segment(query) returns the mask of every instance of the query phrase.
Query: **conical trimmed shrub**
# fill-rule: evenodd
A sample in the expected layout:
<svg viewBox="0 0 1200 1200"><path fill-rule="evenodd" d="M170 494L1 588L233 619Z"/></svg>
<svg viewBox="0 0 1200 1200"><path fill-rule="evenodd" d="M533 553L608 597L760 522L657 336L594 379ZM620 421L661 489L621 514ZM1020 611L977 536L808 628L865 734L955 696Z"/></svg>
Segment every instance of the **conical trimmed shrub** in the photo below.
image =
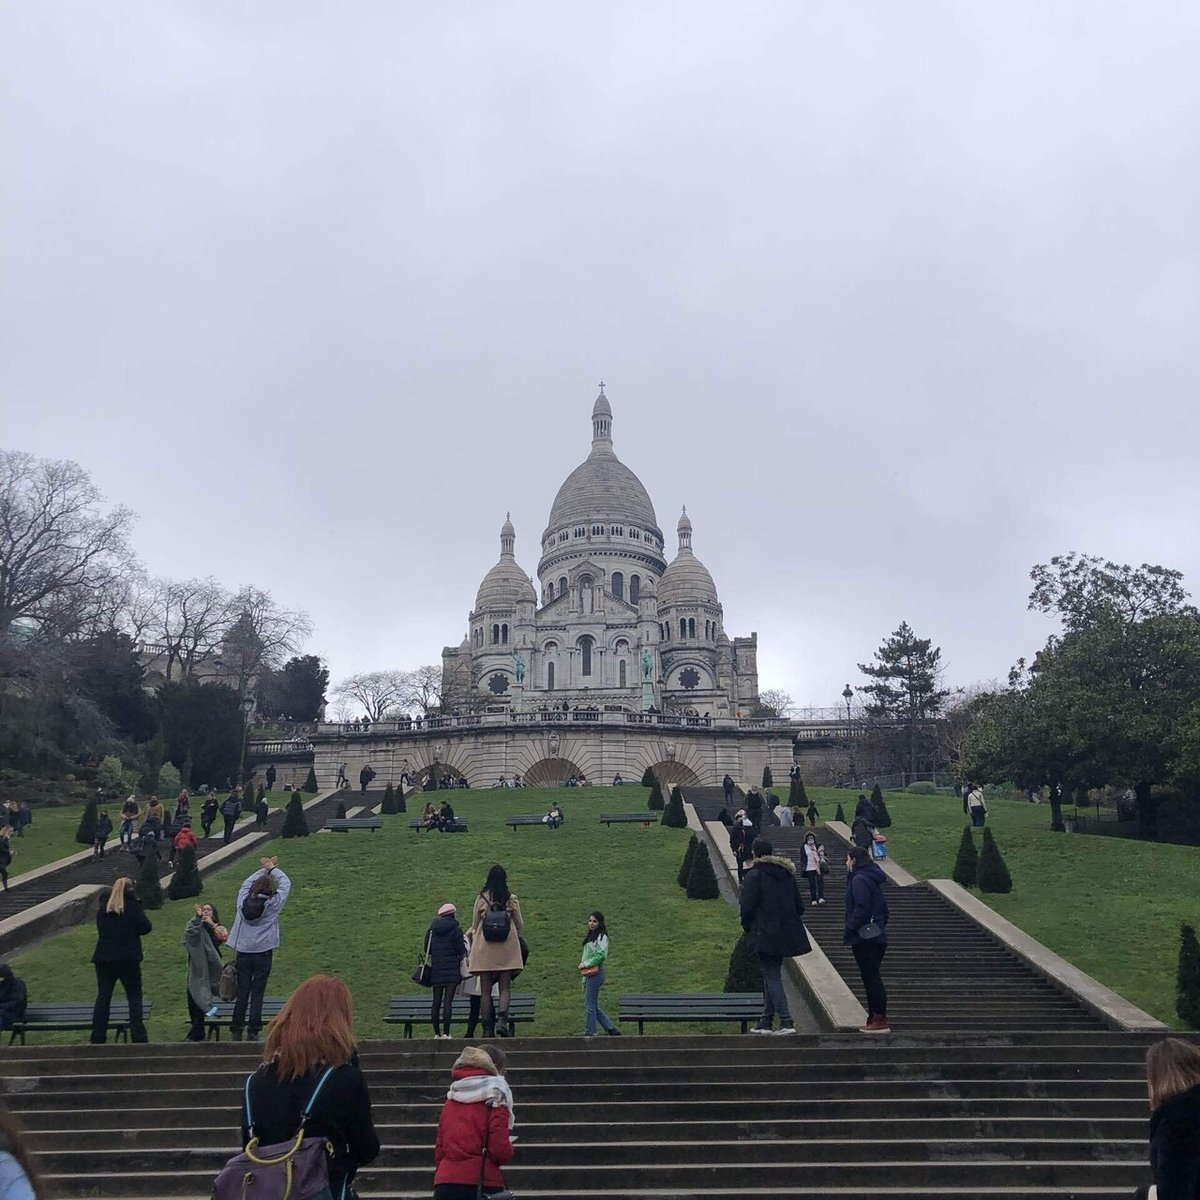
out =
<svg viewBox="0 0 1200 1200"><path fill-rule="evenodd" d="M641 786L650 788L656 783L656 778L650 766L648 766L644 772L641 781Z"/></svg>
<svg viewBox="0 0 1200 1200"><path fill-rule="evenodd" d="M762 987L762 974L760 962L756 954L749 950L747 943L747 936L744 932L735 944L729 960L728 969L723 991L727 993L734 992L759 992Z"/></svg>
<svg viewBox="0 0 1200 1200"><path fill-rule="evenodd" d="M398 811L396 805L396 795L394 786L390 781L385 789L381 807L381 814L386 815L395 815Z"/></svg>
<svg viewBox="0 0 1200 1200"><path fill-rule="evenodd" d="M295 791L289 800L281 833L282 838L306 837L310 834L303 808L303 797L299 791Z"/></svg>
<svg viewBox="0 0 1200 1200"><path fill-rule="evenodd" d="M689 841L681 866L677 875L677 883L682 887L686 887L689 876L699 842L697 835L693 833Z"/></svg>
<svg viewBox="0 0 1200 1200"><path fill-rule="evenodd" d="M168 889L168 897L173 900L199 895L202 890L202 880L198 870L196 848L190 846L183 849L180 853L177 865Z"/></svg>
<svg viewBox="0 0 1200 1200"><path fill-rule="evenodd" d="M136 894L146 909L160 909L164 901L163 894L158 875L158 858L152 854L146 854L142 862L135 889Z"/></svg>
<svg viewBox="0 0 1200 1200"><path fill-rule="evenodd" d="M661 786L657 779L655 779L648 798L648 809L655 811L663 811L665 806Z"/></svg>
<svg viewBox="0 0 1200 1200"><path fill-rule="evenodd" d="M953 880L968 889L976 886L978 879L979 857L970 826L964 828L952 874Z"/></svg>
<svg viewBox="0 0 1200 1200"><path fill-rule="evenodd" d="M1177 1014L1190 1030L1200 1029L1200 944L1193 926L1182 923L1177 978Z"/></svg>
<svg viewBox="0 0 1200 1200"><path fill-rule="evenodd" d="M977 877L980 891L988 893L1009 893L1012 889L1012 878L989 827L983 830L983 840L979 860Z"/></svg>
<svg viewBox="0 0 1200 1200"><path fill-rule="evenodd" d="M400 814L407 812L407 806L404 791L404 785L402 783L397 786L396 790L395 813Z"/></svg>
<svg viewBox="0 0 1200 1200"><path fill-rule="evenodd" d="M316 794L319 789L314 765L310 765L303 790L310 794Z"/></svg>
<svg viewBox="0 0 1200 1200"><path fill-rule="evenodd" d="M771 769L769 765L764 767L762 777L761 786L764 788L769 788L773 786L773 777Z"/></svg>
<svg viewBox="0 0 1200 1200"><path fill-rule="evenodd" d="M706 844L698 842L687 882L687 897L693 899L718 899L719 889Z"/></svg>
<svg viewBox="0 0 1200 1200"><path fill-rule="evenodd" d="M674 786L671 790L669 801L664 810L661 820L661 824L672 828L687 828L687 820L681 792L679 786Z"/></svg>
<svg viewBox="0 0 1200 1200"><path fill-rule="evenodd" d="M788 803L793 808L807 809L808 799L802 778L798 775L791 780Z"/></svg>
<svg viewBox="0 0 1200 1200"><path fill-rule="evenodd" d="M875 824L877 828L888 828L893 824L880 790L877 785L872 795L872 803L876 816Z"/></svg>
<svg viewBox="0 0 1200 1200"><path fill-rule="evenodd" d="M266 794L266 790L264 784L260 783L257 788L257 791L255 797L255 801L256 805L263 800Z"/></svg>
<svg viewBox="0 0 1200 1200"><path fill-rule="evenodd" d="M98 801L93 798L85 805L75 836L75 841L79 844L90 847L94 844L98 819Z"/></svg>
<svg viewBox="0 0 1200 1200"><path fill-rule="evenodd" d="M840 801L837 806L834 819L838 822L845 823L846 819L842 803Z"/></svg>
<svg viewBox="0 0 1200 1200"><path fill-rule="evenodd" d="M346 807L344 802L339 800L335 810L335 819L345 819L346 815Z"/></svg>

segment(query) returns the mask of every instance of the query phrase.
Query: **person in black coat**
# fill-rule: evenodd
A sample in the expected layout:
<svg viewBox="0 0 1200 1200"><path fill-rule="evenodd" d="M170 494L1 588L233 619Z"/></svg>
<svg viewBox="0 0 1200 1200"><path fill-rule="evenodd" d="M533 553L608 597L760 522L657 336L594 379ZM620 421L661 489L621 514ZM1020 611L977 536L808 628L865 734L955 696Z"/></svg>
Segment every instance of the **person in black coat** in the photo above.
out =
<svg viewBox="0 0 1200 1200"><path fill-rule="evenodd" d="M848 852L846 862L847 872L843 942L850 946L860 972L868 1005L868 1021L860 1031L866 1033L886 1033L891 1031L887 1016L887 992L882 980L881 966L888 942L889 907L883 892L886 876L882 869L871 859L869 849L855 845ZM863 938L862 929L870 925L876 926L880 931L875 937Z"/></svg>
<svg viewBox="0 0 1200 1200"><path fill-rule="evenodd" d="M854 822L863 819L870 825L875 825L876 821L876 814L872 803L868 797L864 794L860 794L856 807L854 815Z"/></svg>
<svg viewBox="0 0 1200 1200"><path fill-rule="evenodd" d="M250 1078L248 1089L239 1086L242 1106L241 1135L245 1146L253 1135L262 1147L294 1140L305 1106L321 1084L305 1128L306 1136L328 1139L333 1149L328 1161L330 1193L339 1200L357 1200L352 1184L356 1171L376 1158L381 1146L374 1127L369 1090L359 1065L353 1036L351 995L345 984L332 976L316 975L298 986L268 1029L262 1064Z"/></svg>
<svg viewBox="0 0 1200 1200"><path fill-rule="evenodd" d="M764 1012L753 1032L763 1034L772 1034L773 1017L779 1014L779 1034L794 1034L795 1030L782 981L782 962L784 958L809 953L811 947L803 921L803 902L794 864L790 859L774 855L772 843L760 837L753 842L754 866L747 874L740 893L740 914L742 927L747 932L747 947L758 955L763 975Z"/></svg>
<svg viewBox="0 0 1200 1200"><path fill-rule="evenodd" d="M1149 1157L1158 1200L1196 1200L1200 1195L1200 1048L1181 1039L1167 1038L1152 1044L1146 1055L1148 1093L1151 1107ZM1143 1200L1149 1193L1149 1188L1140 1188L1137 1194Z"/></svg>
<svg viewBox="0 0 1200 1200"><path fill-rule="evenodd" d="M461 980L461 963L466 953L464 932L456 917L456 907L450 902L441 906L426 935L430 955L431 981L433 988L431 1018L435 1038L449 1038L454 994Z"/></svg>
<svg viewBox="0 0 1200 1200"><path fill-rule="evenodd" d="M11 966L6 963L0 963L0 1031L9 1029L24 1016L27 1005L27 991L26 984L14 975Z"/></svg>
<svg viewBox="0 0 1200 1200"><path fill-rule="evenodd" d="M116 880L107 896L101 896L101 906L96 918L98 940L92 959L96 971L98 994L94 1005L90 1042L102 1045L106 1040L112 993L117 982L124 988L129 1008L130 1041L143 1043L149 1040L143 1018L141 964L143 956L141 938L152 931L152 925L134 891L134 881L126 876Z"/></svg>

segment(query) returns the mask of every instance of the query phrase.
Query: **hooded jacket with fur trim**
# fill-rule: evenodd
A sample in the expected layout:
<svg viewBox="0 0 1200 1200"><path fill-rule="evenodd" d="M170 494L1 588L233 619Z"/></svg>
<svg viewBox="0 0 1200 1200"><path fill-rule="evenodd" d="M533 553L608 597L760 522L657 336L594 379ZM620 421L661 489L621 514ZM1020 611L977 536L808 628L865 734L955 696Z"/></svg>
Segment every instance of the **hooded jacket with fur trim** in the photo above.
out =
<svg viewBox="0 0 1200 1200"><path fill-rule="evenodd" d="M509 1133L509 1110L483 1094L481 1088L478 1100L465 1101L448 1097L440 1115L435 1146L435 1184L450 1183L478 1186L484 1145L488 1148L483 1182L486 1190L506 1187L499 1167L513 1159L514 1150ZM481 1048L467 1046L452 1068L452 1081L457 1081L489 1076L499 1077L492 1059Z"/></svg>
<svg viewBox="0 0 1200 1200"><path fill-rule="evenodd" d="M755 859L753 869L746 874L741 890L740 903L741 924L747 935L747 946L753 952L779 958L807 954L811 948L803 922L803 904L794 864L790 859L775 854Z"/></svg>

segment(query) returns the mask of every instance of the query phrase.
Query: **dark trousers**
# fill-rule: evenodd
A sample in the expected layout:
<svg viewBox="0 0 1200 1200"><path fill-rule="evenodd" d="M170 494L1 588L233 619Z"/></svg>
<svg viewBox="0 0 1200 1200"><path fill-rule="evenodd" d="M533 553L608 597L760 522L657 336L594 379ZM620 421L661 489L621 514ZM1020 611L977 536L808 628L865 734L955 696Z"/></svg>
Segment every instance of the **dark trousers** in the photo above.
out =
<svg viewBox="0 0 1200 1200"><path fill-rule="evenodd" d="M258 1038L262 1027L262 1003L272 966L273 949L255 953L238 952L235 962L238 993L231 1019L231 1030L235 1037L240 1037L245 1026L251 1039ZM248 1025L247 1020L247 1006L249 1006Z"/></svg>
<svg viewBox="0 0 1200 1200"><path fill-rule="evenodd" d="M481 999L479 995L472 995L468 997L469 1003L468 1022L465 1036L469 1039L474 1037L478 1026L480 1022L481 1004Z"/></svg>
<svg viewBox="0 0 1200 1200"><path fill-rule="evenodd" d="M223 840L224 844L229 844L232 840L237 819L236 817L224 816L224 829Z"/></svg>
<svg viewBox="0 0 1200 1200"><path fill-rule="evenodd" d="M775 1015L779 1016L781 1024L790 1024L791 1020L790 1012L782 980L782 958L759 953L758 957L762 971L764 1004L762 1020L769 1028L772 1019Z"/></svg>
<svg viewBox="0 0 1200 1200"><path fill-rule="evenodd" d="M432 996L431 1019L435 1034L450 1032L453 1000L458 984L434 984Z"/></svg>
<svg viewBox="0 0 1200 1200"><path fill-rule="evenodd" d="M112 995L117 981L121 983L128 1001L130 1018L129 1023L130 1039L134 1042L147 1042L148 1037L143 1018L142 1001L142 978L140 962L121 961L94 964L97 980L97 997L94 1005L90 1041L100 1045L106 1041Z"/></svg>
<svg viewBox="0 0 1200 1200"><path fill-rule="evenodd" d="M824 898L824 879L820 871L812 872L806 871L804 874L808 880L810 892L810 898L813 903Z"/></svg>
<svg viewBox="0 0 1200 1200"><path fill-rule="evenodd" d="M866 994L868 1011L870 1015L887 1016L887 992L881 977L881 964L887 948L878 938L869 941L859 942L851 947L858 966Z"/></svg>
<svg viewBox="0 0 1200 1200"><path fill-rule="evenodd" d="M189 990L185 988L190 1026L187 1036L187 1040L194 1041L204 1041L206 1036L205 1023L205 1011L196 1003Z"/></svg>

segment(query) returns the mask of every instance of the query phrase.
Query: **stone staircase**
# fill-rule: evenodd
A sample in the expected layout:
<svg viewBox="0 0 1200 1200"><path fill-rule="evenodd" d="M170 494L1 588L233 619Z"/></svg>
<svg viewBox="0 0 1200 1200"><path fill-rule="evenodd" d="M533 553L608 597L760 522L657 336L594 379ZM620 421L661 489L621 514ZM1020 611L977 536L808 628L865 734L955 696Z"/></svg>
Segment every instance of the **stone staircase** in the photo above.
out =
<svg viewBox="0 0 1200 1200"><path fill-rule="evenodd" d="M648 1196L684 1200L766 1194L806 1197L859 1196L1125 1200L1146 1177L1146 1104L1142 1062L1151 1035L1059 1030L895 1036L885 1042L849 1036L574 1039L514 1039L506 1044L517 1109L517 1158L505 1175L517 1195L560 1200L628 1200ZM221 1163L238 1148L240 1087L255 1062L254 1047L226 1044L161 1046L152 1056L126 1046L13 1048L6 1057L7 1092L56 1195L63 1197L206 1197ZM366 1042L361 1051L384 1151L357 1181L363 1197L406 1199L430 1195L435 1125L459 1043L428 1043Z"/></svg>

